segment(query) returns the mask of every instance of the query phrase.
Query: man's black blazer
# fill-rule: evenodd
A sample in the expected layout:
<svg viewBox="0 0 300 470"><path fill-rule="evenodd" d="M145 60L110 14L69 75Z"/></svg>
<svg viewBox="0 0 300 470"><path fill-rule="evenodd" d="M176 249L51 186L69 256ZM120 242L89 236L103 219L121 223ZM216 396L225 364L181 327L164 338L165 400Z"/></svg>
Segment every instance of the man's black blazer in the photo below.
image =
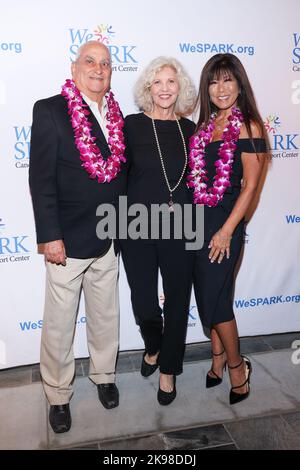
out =
<svg viewBox="0 0 300 470"><path fill-rule="evenodd" d="M82 167L79 152L75 144L73 131L65 98L59 95L35 102L33 110L33 121L31 133L31 142L29 176L29 181L33 204L37 236L37 243L43 243L60 239L64 241L67 257L85 259L99 256L107 250L110 244L110 240L99 240L96 234L96 226L99 220L95 213L99 203L117 203L118 196L126 193L126 165L122 164L122 169L116 178L109 183L102 184L90 178L88 173ZM110 155L109 148L100 126L92 112L88 117L92 124L92 134L98 139L95 141L105 159Z"/></svg>

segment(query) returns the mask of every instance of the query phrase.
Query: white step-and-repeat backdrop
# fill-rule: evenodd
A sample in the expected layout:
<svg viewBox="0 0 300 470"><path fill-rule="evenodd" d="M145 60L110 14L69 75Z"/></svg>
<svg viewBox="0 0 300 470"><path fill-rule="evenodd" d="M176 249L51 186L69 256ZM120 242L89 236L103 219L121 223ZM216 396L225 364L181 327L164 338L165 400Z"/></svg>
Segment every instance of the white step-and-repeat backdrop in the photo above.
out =
<svg viewBox="0 0 300 470"><path fill-rule="evenodd" d="M212 3L201 0L153 0L149 3L142 0L88 0L84 2L77 0L16 0L12 2L0 0L0 245L1 318L0 335L0 368L38 362L44 298L44 268L43 257L37 254L34 223L28 184L29 154L32 108L36 100L59 93L61 86L70 74L70 65L78 47L87 40L96 39L103 42L110 48L113 62L113 89L125 115L136 111L132 95L132 88L141 70L153 58L159 55L172 55L184 64L198 86L200 72L205 62L214 54L220 52L236 53L245 66L255 91L260 110L267 127L272 148L272 161L256 212L245 228L245 250L235 289L234 305L241 336L300 330L300 183L300 2L296 0L254 0L247 2L236 0L216 0ZM143 344L132 315L129 291L121 265L120 284L121 308L121 327L120 350L143 348ZM77 358L87 356L84 306L81 302L78 315L75 349ZM192 298L187 342L206 341L201 328L195 303Z"/></svg>

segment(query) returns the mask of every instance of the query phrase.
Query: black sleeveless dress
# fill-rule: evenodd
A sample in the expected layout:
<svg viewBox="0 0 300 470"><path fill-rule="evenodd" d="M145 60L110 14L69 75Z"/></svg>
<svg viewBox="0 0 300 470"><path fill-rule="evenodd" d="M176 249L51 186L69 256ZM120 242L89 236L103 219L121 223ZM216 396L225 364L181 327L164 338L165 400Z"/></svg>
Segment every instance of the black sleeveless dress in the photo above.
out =
<svg viewBox="0 0 300 470"><path fill-rule="evenodd" d="M243 175L243 170L241 156L241 152L252 153L262 153L266 152L266 144L264 139L253 139L245 138L238 140L233 163L233 170L230 179L231 185L226 191L222 199L216 207L209 207L205 206L204 213L204 244L201 250L197 252L194 274L194 291L199 314L203 326L210 328L215 324L232 320L234 318L233 305L233 292L234 272L243 244L243 235L244 219L239 223L232 236L229 259L224 258L220 264L216 261L212 264L208 257L209 251L208 246L213 236L223 225L229 216L241 191L241 182ZM218 140L207 145L205 154L208 179L208 187L212 185L215 169L214 162L219 159L218 150L222 142Z"/></svg>

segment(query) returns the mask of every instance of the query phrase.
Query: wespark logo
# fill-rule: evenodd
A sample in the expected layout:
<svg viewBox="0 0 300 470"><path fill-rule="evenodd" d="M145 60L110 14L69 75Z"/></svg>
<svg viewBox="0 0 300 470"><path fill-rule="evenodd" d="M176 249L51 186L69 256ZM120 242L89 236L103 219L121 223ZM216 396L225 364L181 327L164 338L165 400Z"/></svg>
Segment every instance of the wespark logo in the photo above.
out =
<svg viewBox="0 0 300 470"><path fill-rule="evenodd" d="M191 328L195 327L197 322L198 316L197 307L194 305L190 305L189 309L188 318L188 327ZM163 311L163 307L165 300L164 292L159 295L160 305Z"/></svg>
<svg viewBox="0 0 300 470"><path fill-rule="evenodd" d="M71 42L70 49L69 47L71 61L74 60L79 47L88 41L95 40L106 45L110 52L112 63L112 70L115 72L136 72L138 69L138 62L136 53L137 45L123 43L125 42L116 38L117 34L114 27L108 24L100 24L90 30L87 28L75 29L77 28L70 28L69 30Z"/></svg>
<svg viewBox="0 0 300 470"><path fill-rule="evenodd" d="M254 46L244 45L237 45L233 43L206 43L202 42L196 43L185 42L181 42L179 45L179 50L181 53L215 54L219 53L246 54L252 56L255 52Z"/></svg>
<svg viewBox="0 0 300 470"><path fill-rule="evenodd" d="M300 34L298 33L293 33L292 42L292 70L295 72L300 72ZM292 87L291 101L293 104L298 105L300 104L300 80L295 80L292 82L291 89Z"/></svg>
<svg viewBox="0 0 300 470"><path fill-rule="evenodd" d="M19 327L21 331L26 333L30 331L42 329L43 325L43 321L44 320L40 319L36 321L28 320L21 322L19 322ZM77 318L76 323L78 325L85 325L86 323L86 316L82 316Z"/></svg>
<svg viewBox="0 0 300 470"><path fill-rule="evenodd" d="M274 115L269 115L266 119L264 123L266 129L268 133L275 135L277 131L281 124L280 121L279 117L278 117Z"/></svg>
<svg viewBox="0 0 300 470"><path fill-rule="evenodd" d="M30 252L27 246L28 236L26 235L12 235L7 233L6 226L0 217L0 264L4 264L8 263L15 262L29 261L30 257L29 253Z"/></svg>
<svg viewBox="0 0 300 470"><path fill-rule="evenodd" d="M189 307L188 322L188 327L191 328L195 327L197 322L198 316L197 306L196 305L192 305Z"/></svg>
<svg viewBox="0 0 300 470"><path fill-rule="evenodd" d="M15 141L14 146L14 155L15 167L19 169L27 168L29 167L30 145L31 130L31 126L14 126Z"/></svg>
<svg viewBox="0 0 300 470"><path fill-rule="evenodd" d="M299 224L300 222L300 216L298 216L294 214L290 214L285 216L287 224Z"/></svg>
<svg viewBox="0 0 300 470"><path fill-rule="evenodd" d="M111 25L107 25L101 24L94 29L94 34L97 39L98 40L102 43L106 45L109 45L111 41L115 34Z"/></svg>
<svg viewBox="0 0 300 470"><path fill-rule="evenodd" d="M292 44L292 64L293 62L292 70L295 72L300 72L300 34L298 33L293 33Z"/></svg>
<svg viewBox="0 0 300 470"><path fill-rule="evenodd" d="M0 54L9 53L18 53L18 54L22 52L22 44L18 42L17 43L11 42L0 42Z"/></svg>
<svg viewBox="0 0 300 470"><path fill-rule="evenodd" d="M276 115L269 115L264 122L265 127L269 135L270 142L272 158L275 159L291 159L299 157L299 134L295 133L285 133L281 132L281 126L282 124L279 117Z"/></svg>
<svg viewBox="0 0 300 470"><path fill-rule="evenodd" d="M300 303L300 294L283 296L285 295L284 294L267 297L262 297L247 299L235 299L234 304L235 308L249 308L265 306L269 306L286 303L296 303L296 304Z"/></svg>

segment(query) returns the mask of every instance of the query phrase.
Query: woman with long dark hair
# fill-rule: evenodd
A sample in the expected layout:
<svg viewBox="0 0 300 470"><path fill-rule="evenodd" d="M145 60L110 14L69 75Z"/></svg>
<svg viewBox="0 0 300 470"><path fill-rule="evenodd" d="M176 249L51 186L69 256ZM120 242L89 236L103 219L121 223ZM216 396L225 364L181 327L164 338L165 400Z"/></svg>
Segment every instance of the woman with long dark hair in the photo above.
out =
<svg viewBox="0 0 300 470"><path fill-rule="evenodd" d="M204 205L204 246L197 254L194 276L194 290L202 325L210 330L212 347L212 366L207 375L206 382L207 389L222 383L223 372L227 363L230 373L231 389L229 398L232 405L248 397L250 390L251 361L240 354L238 332L233 310L233 293L234 271L243 245L243 223L246 212L254 198L262 170L266 151L266 135L262 119L257 108L253 92L245 70L239 59L232 54L218 54L209 59L202 71L198 99L200 114L195 133L190 142L188 186L194 189L194 203Z"/></svg>

